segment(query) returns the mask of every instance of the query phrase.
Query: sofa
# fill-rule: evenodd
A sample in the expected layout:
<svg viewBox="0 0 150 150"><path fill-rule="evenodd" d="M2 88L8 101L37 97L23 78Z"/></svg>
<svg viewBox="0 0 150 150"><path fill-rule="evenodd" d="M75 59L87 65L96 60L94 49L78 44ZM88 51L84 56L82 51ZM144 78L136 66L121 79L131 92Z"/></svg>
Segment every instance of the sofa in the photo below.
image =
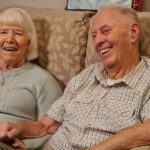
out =
<svg viewBox="0 0 150 150"><path fill-rule="evenodd" d="M35 24L38 35L39 53L39 57L37 61L38 64L53 74L54 76L59 82L63 90L65 88L68 81L74 76L90 65L97 61L93 48L89 31L89 22L91 18L95 13L90 11L77 11L61 10L57 10L45 8L35 8L20 6L10 6L13 7L18 7L23 9L27 11L31 16ZM142 30L141 34L140 43L140 53L143 55L150 56L150 12L138 12L138 16L140 17Z"/></svg>
<svg viewBox="0 0 150 150"><path fill-rule="evenodd" d="M27 11L31 16L35 24L37 32L38 38L39 53L39 57L36 61L40 66L52 73L59 83L63 90L65 88L68 81L74 76L90 65L97 61L92 44L90 35L89 30L89 24L91 17L96 13L91 11L79 11L61 10L57 10L45 8L36 8L21 6L9 6L12 7L18 7ZM138 12L138 16L140 17L142 30L141 34L140 43L140 53L143 55L150 56L150 12Z"/></svg>
<svg viewBox="0 0 150 150"><path fill-rule="evenodd" d="M66 86L67 82L74 76L90 65L97 61L96 56L94 52L89 31L89 23L91 18L95 13L91 11L77 11L61 10L57 10L45 8L35 8L20 6L10 6L13 7L18 7L23 9L27 11L31 16L35 24L38 36L39 57L36 61L39 65L53 74L53 75L58 81L63 90ZM139 48L140 46L140 53L150 57L150 12L137 12L140 19L141 27L141 34ZM140 149L144 150L144 148Z"/></svg>

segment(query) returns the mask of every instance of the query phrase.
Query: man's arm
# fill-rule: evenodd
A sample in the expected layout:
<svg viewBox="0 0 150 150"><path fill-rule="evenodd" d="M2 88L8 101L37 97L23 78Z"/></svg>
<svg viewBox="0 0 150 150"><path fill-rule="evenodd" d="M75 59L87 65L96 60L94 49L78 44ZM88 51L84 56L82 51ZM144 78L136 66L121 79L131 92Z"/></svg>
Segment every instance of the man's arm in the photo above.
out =
<svg viewBox="0 0 150 150"><path fill-rule="evenodd" d="M147 120L147 121L141 124L135 125L125 129L118 133L112 136L103 142L89 149L90 150L127 150L136 147L150 144L150 120Z"/></svg>
<svg viewBox="0 0 150 150"><path fill-rule="evenodd" d="M26 122L22 123L15 123L17 124L11 123L0 123L0 140L10 139L15 137L24 138L29 138L40 137L45 135L49 133L55 133L58 128L62 124L51 118L47 115L41 119L37 121Z"/></svg>

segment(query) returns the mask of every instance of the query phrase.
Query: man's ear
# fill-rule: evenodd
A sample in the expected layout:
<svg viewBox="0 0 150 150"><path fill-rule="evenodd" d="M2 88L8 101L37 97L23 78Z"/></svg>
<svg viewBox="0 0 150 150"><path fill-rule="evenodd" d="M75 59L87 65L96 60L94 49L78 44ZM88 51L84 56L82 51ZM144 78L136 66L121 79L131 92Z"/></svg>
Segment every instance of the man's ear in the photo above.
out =
<svg viewBox="0 0 150 150"><path fill-rule="evenodd" d="M138 24L135 23L131 25L130 36L130 38L131 42L135 42L138 38L140 33L140 29Z"/></svg>

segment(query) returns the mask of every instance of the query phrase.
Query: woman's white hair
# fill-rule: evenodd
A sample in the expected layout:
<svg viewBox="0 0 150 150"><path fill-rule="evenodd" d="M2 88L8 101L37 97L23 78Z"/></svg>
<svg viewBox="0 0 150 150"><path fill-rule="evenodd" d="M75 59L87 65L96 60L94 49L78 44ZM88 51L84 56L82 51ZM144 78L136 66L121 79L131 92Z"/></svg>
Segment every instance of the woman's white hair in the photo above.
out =
<svg viewBox="0 0 150 150"><path fill-rule="evenodd" d="M21 9L17 8L11 8L7 9L2 12L1 11L0 18L0 24L3 25L1 24L8 25L6 24L11 25L13 25L18 26L22 28L26 31L28 35L30 40L30 44L26 54L26 60L29 61L34 59L38 57L38 53L37 36L35 26L31 18L27 12Z"/></svg>

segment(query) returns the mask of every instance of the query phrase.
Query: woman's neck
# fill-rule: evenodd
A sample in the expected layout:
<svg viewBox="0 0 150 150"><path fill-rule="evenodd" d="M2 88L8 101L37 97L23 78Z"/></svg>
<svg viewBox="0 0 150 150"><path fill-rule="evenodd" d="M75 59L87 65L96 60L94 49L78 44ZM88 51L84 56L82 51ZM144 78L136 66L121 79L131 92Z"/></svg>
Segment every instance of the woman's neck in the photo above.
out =
<svg viewBox="0 0 150 150"><path fill-rule="evenodd" d="M0 70L5 71L14 69L19 67L25 63L25 61L22 61L18 63L14 63L10 62L9 63L0 58Z"/></svg>

